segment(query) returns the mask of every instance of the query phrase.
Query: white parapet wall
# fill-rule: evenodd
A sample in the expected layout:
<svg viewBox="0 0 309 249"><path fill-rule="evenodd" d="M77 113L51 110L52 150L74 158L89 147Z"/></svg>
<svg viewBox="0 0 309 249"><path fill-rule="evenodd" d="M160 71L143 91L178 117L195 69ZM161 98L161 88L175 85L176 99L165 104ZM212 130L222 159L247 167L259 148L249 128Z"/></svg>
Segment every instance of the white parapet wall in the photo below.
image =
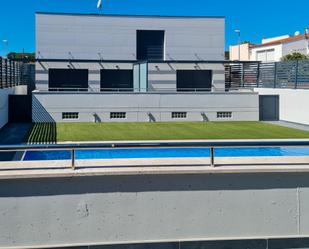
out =
<svg viewBox="0 0 309 249"><path fill-rule="evenodd" d="M144 93L88 93L78 92L72 93L50 92L45 92L35 91L33 94L33 105L32 116L34 122L92 122L96 121L105 122L129 122L170 121L258 121L259 117L259 107L258 94L253 92L217 93ZM111 119L110 112L125 112L127 116L123 119ZM62 113L78 113L78 119L62 119ZM172 112L186 112L186 117L182 118L172 118ZM217 112L229 112L232 116L217 118Z"/></svg>
<svg viewBox="0 0 309 249"><path fill-rule="evenodd" d="M36 248L73 246L104 244L114 245L124 243L128 244L158 242L249 239L309 237L309 174L301 171L297 173L278 173L182 174L155 174L145 175L141 173L134 175L110 175L75 177L67 177L0 180L1 215L0 235L0 248ZM155 247L149 246L125 247L117 246L109 248L177 248L181 247ZM183 245L182 249L203 248L215 248ZM265 247L230 247L225 248L267 248Z"/></svg>
<svg viewBox="0 0 309 249"><path fill-rule="evenodd" d="M254 90L260 94L258 95L279 95L279 113L280 120L297 123L309 125L309 90L295 89L285 89L263 88L257 88Z"/></svg>

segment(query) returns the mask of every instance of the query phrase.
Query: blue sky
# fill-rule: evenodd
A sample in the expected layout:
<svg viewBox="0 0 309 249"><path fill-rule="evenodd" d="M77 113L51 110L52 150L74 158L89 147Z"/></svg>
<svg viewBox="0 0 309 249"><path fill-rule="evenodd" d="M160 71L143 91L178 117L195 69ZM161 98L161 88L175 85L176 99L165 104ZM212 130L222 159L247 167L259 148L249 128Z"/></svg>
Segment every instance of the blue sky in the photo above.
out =
<svg viewBox="0 0 309 249"><path fill-rule="evenodd" d="M304 32L304 28L309 27L309 0L294 0L292 4L287 4L283 1L265 0L260 0L255 2L244 0L225 0L221 1L215 0L210 1L204 0L103 0L103 12L117 14L140 14L179 15L187 15L226 16L226 46L237 43L237 35L232 31L236 28L241 29L242 33L241 39L258 43L262 37L268 37L286 34L292 34L296 31ZM0 54L3 54L6 50L13 51L22 51L23 47L27 51L35 51L34 13L37 11L56 12L85 13L100 13L96 8L97 0L0 0L1 5L0 24ZM8 50L3 42L4 39L8 40Z"/></svg>

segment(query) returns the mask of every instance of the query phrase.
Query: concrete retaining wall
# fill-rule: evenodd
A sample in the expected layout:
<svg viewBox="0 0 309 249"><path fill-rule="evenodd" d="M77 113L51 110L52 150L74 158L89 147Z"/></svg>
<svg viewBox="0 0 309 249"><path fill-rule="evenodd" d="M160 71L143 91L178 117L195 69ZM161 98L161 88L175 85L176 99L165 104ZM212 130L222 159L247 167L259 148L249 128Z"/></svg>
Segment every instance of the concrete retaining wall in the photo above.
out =
<svg viewBox="0 0 309 249"><path fill-rule="evenodd" d="M289 237L308 236L309 230L309 173L267 173L158 175L106 176L98 176L63 178L22 179L0 180L0 212L1 216L0 235L0 246L7 248L11 246L33 246L106 244L175 241L267 238L274 237Z"/></svg>
<svg viewBox="0 0 309 249"><path fill-rule="evenodd" d="M279 116L280 120L292 122L309 125L309 90L293 89L284 89L262 88L256 88L255 91L262 95L279 95L279 112L280 112Z"/></svg>
<svg viewBox="0 0 309 249"><path fill-rule="evenodd" d="M94 122L95 118L103 122L133 122L166 121L225 121L229 120L234 121L258 121L259 117L258 100L258 95L255 93L193 93L183 94L179 93L169 94L157 94L123 93L71 93L33 92L33 113L32 117L34 122ZM79 112L79 118L75 120L62 120L62 112ZM110 112L126 112L126 119L110 119ZM187 118L181 119L173 119L171 113L173 112L187 112ZM217 118L217 112L232 112L232 118Z"/></svg>

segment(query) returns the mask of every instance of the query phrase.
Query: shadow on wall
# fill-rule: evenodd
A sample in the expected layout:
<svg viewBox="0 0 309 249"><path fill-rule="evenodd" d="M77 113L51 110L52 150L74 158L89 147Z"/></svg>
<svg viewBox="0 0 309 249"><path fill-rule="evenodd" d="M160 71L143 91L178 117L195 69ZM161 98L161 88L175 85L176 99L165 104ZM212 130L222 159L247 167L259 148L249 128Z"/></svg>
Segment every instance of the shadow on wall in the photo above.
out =
<svg viewBox="0 0 309 249"><path fill-rule="evenodd" d="M53 118L48 112L45 108L36 97L37 96L33 95L32 102L32 111L33 109L32 119L34 123L28 134L26 141L29 143L40 143L38 144L45 143L56 143L57 141L57 129L55 120Z"/></svg>
<svg viewBox="0 0 309 249"><path fill-rule="evenodd" d="M32 100L32 121L35 123L55 123L55 121L53 118L41 103L37 98L35 95L33 95Z"/></svg>

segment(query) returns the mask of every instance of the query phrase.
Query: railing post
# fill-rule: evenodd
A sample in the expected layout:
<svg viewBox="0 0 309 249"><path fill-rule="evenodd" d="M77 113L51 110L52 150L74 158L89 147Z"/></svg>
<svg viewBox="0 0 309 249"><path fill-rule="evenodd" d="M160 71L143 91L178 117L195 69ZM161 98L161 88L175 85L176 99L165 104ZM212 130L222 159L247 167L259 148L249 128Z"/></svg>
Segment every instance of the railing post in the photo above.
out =
<svg viewBox="0 0 309 249"><path fill-rule="evenodd" d="M8 59L5 59L5 66L4 64L5 70L5 86L7 89L8 85Z"/></svg>
<svg viewBox="0 0 309 249"><path fill-rule="evenodd" d="M295 69L295 89L297 89L298 85L297 87L298 83L298 74L299 62L300 61L296 60Z"/></svg>
<svg viewBox="0 0 309 249"><path fill-rule="evenodd" d="M276 88L277 82L276 83L277 79L277 62L274 62L274 88Z"/></svg>
<svg viewBox="0 0 309 249"><path fill-rule="evenodd" d="M9 87L12 87L13 85L12 70L12 60L10 60L9 63Z"/></svg>
<svg viewBox="0 0 309 249"><path fill-rule="evenodd" d="M15 74L16 76L15 72L16 74L15 69L16 66L15 61L13 61L12 70L13 84L13 86L16 86L16 79Z"/></svg>
<svg viewBox="0 0 309 249"><path fill-rule="evenodd" d="M261 87L260 86L259 82L260 80L260 62L258 62L257 71L257 88Z"/></svg>
<svg viewBox="0 0 309 249"><path fill-rule="evenodd" d="M71 167L74 171L75 169L75 150L73 147L71 150Z"/></svg>
<svg viewBox="0 0 309 249"><path fill-rule="evenodd" d="M214 158L214 147L210 147L210 165L211 167L215 167Z"/></svg>
<svg viewBox="0 0 309 249"><path fill-rule="evenodd" d="M241 84L244 89L245 85L245 70L244 66L245 68L245 63L240 64L242 65L242 73L241 78L242 76L241 80Z"/></svg>
<svg viewBox="0 0 309 249"><path fill-rule="evenodd" d="M0 57L0 88L4 88L3 83L3 77L2 79L3 71L2 70L3 66L2 57Z"/></svg>

